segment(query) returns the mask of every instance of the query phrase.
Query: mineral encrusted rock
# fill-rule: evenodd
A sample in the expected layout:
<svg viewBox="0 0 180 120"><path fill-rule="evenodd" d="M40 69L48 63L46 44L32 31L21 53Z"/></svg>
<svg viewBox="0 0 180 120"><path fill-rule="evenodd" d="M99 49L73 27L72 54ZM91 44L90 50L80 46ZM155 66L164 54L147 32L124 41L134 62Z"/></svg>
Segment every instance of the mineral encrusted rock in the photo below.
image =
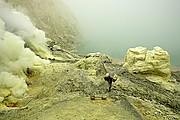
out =
<svg viewBox="0 0 180 120"><path fill-rule="evenodd" d="M146 49L145 47L140 47L132 48L128 49L127 53L126 53L124 61L125 61L125 64L122 66L125 68L131 73L139 74L150 75L160 76L166 79L169 79L171 74L170 69L170 57L167 51L165 51L161 48L156 46L151 51Z"/></svg>
<svg viewBox="0 0 180 120"><path fill-rule="evenodd" d="M111 63L112 61L112 59L108 56L99 52L95 53L91 53L85 56L86 57L82 59L75 64L77 68L83 69L88 71L89 75L91 76L95 76L102 75L106 73L106 70L104 66L104 63Z"/></svg>
<svg viewBox="0 0 180 120"><path fill-rule="evenodd" d="M86 58L92 57L97 58L104 62L105 63L111 63L112 62L112 58L105 54L103 54L99 52L95 53L90 53L86 55Z"/></svg>

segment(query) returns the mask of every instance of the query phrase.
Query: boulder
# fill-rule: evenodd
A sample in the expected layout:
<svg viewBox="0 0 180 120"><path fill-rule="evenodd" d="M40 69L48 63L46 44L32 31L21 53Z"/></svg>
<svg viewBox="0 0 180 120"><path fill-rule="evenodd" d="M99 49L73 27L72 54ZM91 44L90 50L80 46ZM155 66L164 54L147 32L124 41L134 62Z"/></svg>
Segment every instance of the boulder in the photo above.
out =
<svg viewBox="0 0 180 120"><path fill-rule="evenodd" d="M151 51L146 49L145 47L139 47L127 49L129 50L127 52L124 59L125 63L123 66L125 68L130 72L133 73L138 74L151 75L160 76L164 78L169 79L171 74L170 67L170 57L167 51L165 51L161 48L157 46L152 49Z"/></svg>
<svg viewBox="0 0 180 120"><path fill-rule="evenodd" d="M112 62L112 58L109 56L105 54L103 54L99 52L95 53L90 53L85 56L86 58L90 58L91 57L100 59L102 62L107 63L111 63Z"/></svg>
<svg viewBox="0 0 180 120"><path fill-rule="evenodd" d="M91 53L85 56L86 57L82 59L75 64L77 68L87 70L89 75L89 76L93 76L104 75L106 72L106 70L104 66L104 63L108 63L112 62L112 59L108 56L99 52L95 53Z"/></svg>

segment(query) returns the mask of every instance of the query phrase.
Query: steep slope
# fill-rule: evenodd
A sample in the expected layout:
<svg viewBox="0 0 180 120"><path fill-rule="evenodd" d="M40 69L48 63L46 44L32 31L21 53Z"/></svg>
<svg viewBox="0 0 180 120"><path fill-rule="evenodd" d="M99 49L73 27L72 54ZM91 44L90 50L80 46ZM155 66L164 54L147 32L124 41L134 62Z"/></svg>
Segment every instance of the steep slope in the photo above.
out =
<svg viewBox="0 0 180 120"><path fill-rule="evenodd" d="M64 49L72 50L73 49L78 45L81 38L79 31L79 30L76 19L73 16L66 6L63 4L61 0L45 0L47 1L41 0L24 0L26 1L18 0L6 0L6 2L10 3L13 7L14 8L19 11L24 13L25 15L29 16L34 25L35 26L39 29L44 31L46 33L46 37L47 37L57 42L58 45Z"/></svg>

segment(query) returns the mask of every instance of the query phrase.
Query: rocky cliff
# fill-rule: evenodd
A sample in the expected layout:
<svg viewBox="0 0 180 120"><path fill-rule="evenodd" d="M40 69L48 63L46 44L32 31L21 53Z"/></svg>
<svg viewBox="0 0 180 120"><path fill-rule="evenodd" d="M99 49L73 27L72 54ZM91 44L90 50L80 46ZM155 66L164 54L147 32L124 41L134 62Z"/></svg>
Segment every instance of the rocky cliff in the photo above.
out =
<svg viewBox="0 0 180 120"><path fill-rule="evenodd" d="M18 0L6 0L6 2L10 3L13 7L15 9L23 13L29 17L34 25L36 27L39 29L44 31L47 37L56 42L57 45L60 45L61 48L69 50L72 50L80 44L81 38L79 31L78 24L76 20L73 16L69 10L63 3L61 0L46 0L46 2L43 1L45 0L24 0L26 1Z"/></svg>

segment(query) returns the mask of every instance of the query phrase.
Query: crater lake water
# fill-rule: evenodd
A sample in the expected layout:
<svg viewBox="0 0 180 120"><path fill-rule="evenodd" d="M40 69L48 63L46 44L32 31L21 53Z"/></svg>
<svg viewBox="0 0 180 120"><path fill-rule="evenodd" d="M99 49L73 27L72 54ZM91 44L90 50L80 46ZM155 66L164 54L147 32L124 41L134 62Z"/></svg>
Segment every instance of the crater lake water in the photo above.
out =
<svg viewBox="0 0 180 120"><path fill-rule="evenodd" d="M174 66L180 66L180 46L179 48L180 40L180 0L153 0L149 1L141 0L73 0L64 0L65 3L73 13L79 23L79 24L84 41L84 45L78 48L78 53L83 54L100 51L101 52L109 55L112 57L119 58L123 59L127 50L131 47L143 46L150 50L152 50L154 46L159 46L165 50L169 52L171 59L171 64Z"/></svg>

